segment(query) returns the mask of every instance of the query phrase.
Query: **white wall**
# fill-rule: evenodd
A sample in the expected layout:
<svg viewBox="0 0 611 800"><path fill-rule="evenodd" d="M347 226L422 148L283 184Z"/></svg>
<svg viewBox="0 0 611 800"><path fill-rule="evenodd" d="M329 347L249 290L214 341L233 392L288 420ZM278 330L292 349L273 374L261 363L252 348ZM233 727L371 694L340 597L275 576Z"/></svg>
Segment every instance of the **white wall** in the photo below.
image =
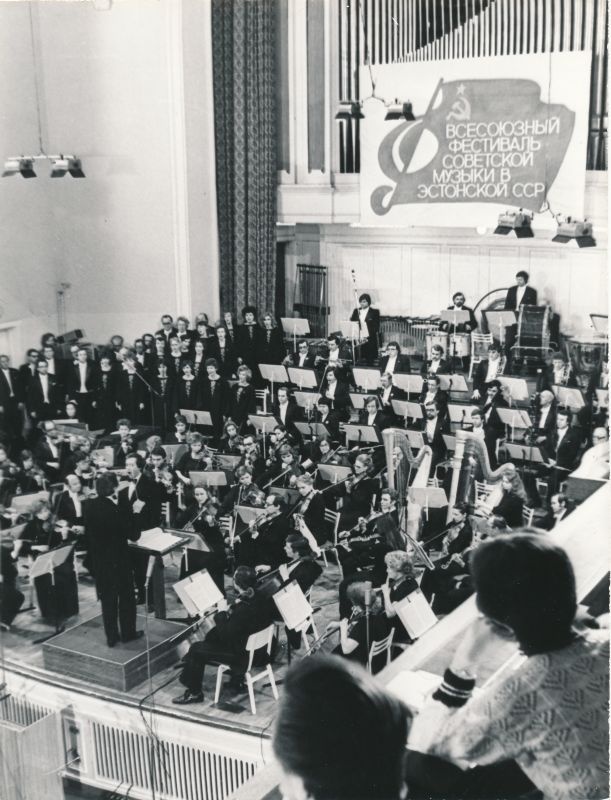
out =
<svg viewBox="0 0 611 800"><path fill-rule="evenodd" d="M0 320L23 320L24 349L37 331L57 329L55 290L61 281L72 284L66 298L67 328L83 327L88 337L100 342L116 331L130 337L155 328L161 312L186 313L217 308L218 265L210 244L216 237L215 197L207 190L211 182L211 78L201 54L191 70L188 60L203 50L208 2L130 0L113 4L109 10L96 10L91 2L0 3L0 157L38 150L29 9L32 10L44 147L47 152L74 152L82 158L86 180L48 178L48 166L40 164L38 179L25 180L18 176L0 181L0 214L3 221L0 302L5 312Z"/></svg>

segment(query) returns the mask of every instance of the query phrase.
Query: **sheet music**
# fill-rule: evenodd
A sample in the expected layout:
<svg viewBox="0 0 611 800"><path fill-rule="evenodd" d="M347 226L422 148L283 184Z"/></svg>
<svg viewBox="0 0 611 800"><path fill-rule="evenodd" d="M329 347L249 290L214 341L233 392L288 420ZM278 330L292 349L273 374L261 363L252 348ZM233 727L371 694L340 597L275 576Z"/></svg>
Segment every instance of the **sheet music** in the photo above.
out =
<svg viewBox="0 0 611 800"><path fill-rule="evenodd" d="M423 594L420 590L416 590L403 600L394 604L395 609L412 640L420 636L436 624L437 619L428 602Z"/></svg>
<svg viewBox="0 0 611 800"><path fill-rule="evenodd" d="M202 613L214 606L223 598L222 594L208 572L205 570L190 577L193 579L184 585L184 591L198 611Z"/></svg>
<svg viewBox="0 0 611 800"><path fill-rule="evenodd" d="M273 595L273 599L286 625L290 630L294 630L304 622L313 612L312 608L306 598L296 581L292 581L289 585Z"/></svg>
<svg viewBox="0 0 611 800"><path fill-rule="evenodd" d="M154 528L142 532L140 537L135 544L140 547L151 551L161 553L170 549L182 543L184 539L165 532L159 528Z"/></svg>

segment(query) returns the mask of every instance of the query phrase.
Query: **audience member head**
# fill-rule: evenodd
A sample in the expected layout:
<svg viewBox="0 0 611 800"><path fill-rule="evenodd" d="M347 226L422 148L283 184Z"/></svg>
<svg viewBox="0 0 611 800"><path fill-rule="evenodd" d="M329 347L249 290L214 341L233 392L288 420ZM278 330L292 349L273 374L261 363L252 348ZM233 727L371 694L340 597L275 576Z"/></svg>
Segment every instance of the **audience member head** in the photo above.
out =
<svg viewBox="0 0 611 800"><path fill-rule="evenodd" d="M284 800L396 800L405 796L404 765L407 735L411 719L408 710L358 666L334 656L317 656L299 661L287 672L282 698L276 718L273 739L273 749L282 771L280 786Z"/></svg>
<svg viewBox="0 0 611 800"><path fill-rule="evenodd" d="M474 551L471 561L471 572L474 583L478 608L486 617L511 631L526 654L542 653L563 647L571 641L572 625L577 607L575 579L573 569L566 551L555 545L546 534L532 532L527 530L507 536L495 537L484 542Z"/></svg>

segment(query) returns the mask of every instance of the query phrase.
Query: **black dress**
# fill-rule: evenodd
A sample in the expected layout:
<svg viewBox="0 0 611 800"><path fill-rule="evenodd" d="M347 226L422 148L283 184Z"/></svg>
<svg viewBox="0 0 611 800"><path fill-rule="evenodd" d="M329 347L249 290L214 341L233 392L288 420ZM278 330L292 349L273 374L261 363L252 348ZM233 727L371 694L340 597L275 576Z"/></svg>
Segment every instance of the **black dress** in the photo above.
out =
<svg viewBox="0 0 611 800"><path fill-rule="evenodd" d="M180 579L198 572L203 569L207 569L220 591L224 593L224 571L226 563L225 545L222 533L216 524L211 525L206 521L205 517L210 515L213 509L207 509L196 519L202 510L198 504L192 504L180 514L177 520L178 527L183 528L192 525L195 536L200 538L203 550L188 547L181 560L180 569Z"/></svg>

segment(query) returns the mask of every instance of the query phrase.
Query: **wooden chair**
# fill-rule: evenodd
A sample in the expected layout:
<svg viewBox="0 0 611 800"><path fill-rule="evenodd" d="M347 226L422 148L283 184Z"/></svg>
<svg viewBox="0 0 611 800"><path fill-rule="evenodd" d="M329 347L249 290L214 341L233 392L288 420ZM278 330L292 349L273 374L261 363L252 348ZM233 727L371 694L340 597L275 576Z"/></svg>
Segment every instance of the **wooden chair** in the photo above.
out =
<svg viewBox="0 0 611 800"><path fill-rule="evenodd" d="M248 655L248 664L245 676L250 701L251 713L256 715L256 707L254 693L254 684L258 681L268 679L271 687L273 696L277 700L279 696L271 663L271 649L276 625L272 624L264 629L249 636L245 648ZM265 647L267 652L268 662L258 673L253 673L253 662L255 653ZM214 702L217 705L220 695L223 674L230 669L230 665L221 664L218 666Z"/></svg>

